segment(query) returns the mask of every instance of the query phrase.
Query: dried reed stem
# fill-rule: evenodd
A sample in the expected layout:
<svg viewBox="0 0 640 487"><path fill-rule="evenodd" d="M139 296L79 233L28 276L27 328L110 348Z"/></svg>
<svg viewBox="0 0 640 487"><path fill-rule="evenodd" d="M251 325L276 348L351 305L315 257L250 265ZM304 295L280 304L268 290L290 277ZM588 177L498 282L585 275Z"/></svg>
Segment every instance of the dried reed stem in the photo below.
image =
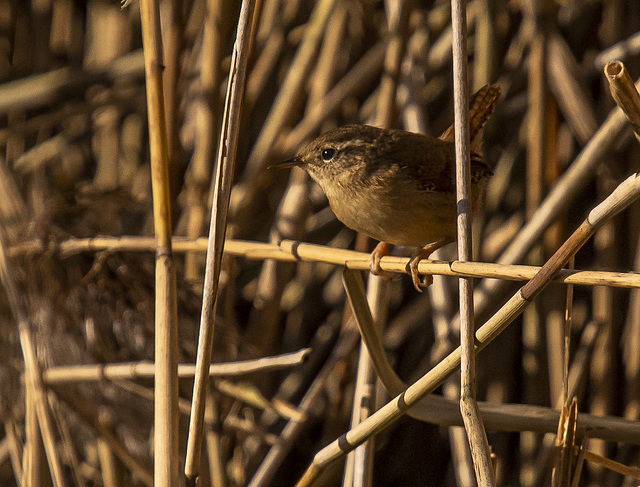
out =
<svg viewBox="0 0 640 487"><path fill-rule="evenodd" d="M178 348L176 278L171 246L171 215L169 186L168 145L164 104L162 71L163 67L159 4L154 0L141 0L140 5L146 79L154 225L157 239L155 297L155 360L156 366L154 412L154 484L159 487L177 485L179 453L178 444L178 381L177 372Z"/></svg>
<svg viewBox="0 0 640 487"><path fill-rule="evenodd" d="M385 2L385 9L387 17L388 35L383 72L376 103L375 125L382 127L390 128L396 116L396 108L397 88L401 64L405 53L408 34L408 22L410 10L409 2L403 1L396 1L392 2Z"/></svg>
<svg viewBox="0 0 640 487"><path fill-rule="evenodd" d="M343 273L343 280L349 301L358 325L361 336L367 347L377 374L390 396L396 396L402 393L408 386L397 375L391 366L386 356L381 337L374 323L366 298L361 274L357 271L345 269ZM406 414L419 420L441 424L462 424L462 418L457 403L432 396L426 396L417 406L410 409ZM575 395L577 386L586 372L586 365L597 335L598 327L592 322L585 327L581 342L575 354L575 360L568 375L571 389L565 396L571 397ZM511 406L502 404L503 408L498 407L491 419L490 429L500 429L509 428L509 421L504 418ZM493 406L485 404L481 404L480 409L484 415ZM559 401L556 407L560 410L565 401ZM556 420L547 423L553 428ZM558 414L549 408L548 414ZM441 415L435 412L441 410ZM502 413L503 419L498 418Z"/></svg>
<svg viewBox="0 0 640 487"><path fill-rule="evenodd" d="M190 195L188 207L185 211L187 229L186 235L197 239L202 234L206 226L206 215L210 201L209 187L211 186L212 170L216 147L216 137L218 133L218 122L216 118L220 108L218 99L220 60L222 56L222 35L221 31L223 3L210 1L205 4L207 9L206 20L203 26L203 45L210 48L203 50L200 71L200 87L201 91L196 108L197 123L193 159L190 165L188 177L185 182L185 192ZM185 279L192 282L200 278L199 262L196 255L189 253L185 258Z"/></svg>
<svg viewBox="0 0 640 487"><path fill-rule="evenodd" d="M585 221L547 262L539 272L526 284L495 314L477 331L475 344L477 352L482 350L502 332L551 281L554 275L600 226L625 208L640 196L640 174L634 174L620 184L608 198L592 210ZM311 485L329 464L352 450L372 435L379 433L404 414L445 380L460 365L461 349L457 348L421 378L363 422L317 453L313 461L297 484L300 487Z"/></svg>
<svg viewBox="0 0 640 487"><path fill-rule="evenodd" d="M603 51L595 58L594 63L598 67L603 68L610 62L617 59L624 60L640 52L640 33L635 33L628 38L611 46Z"/></svg>
<svg viewBox="0 0 640 487"><path fill-rule="evenodd" d="M621 109L624 111L634 131L636 137L640 142L640 95L624 64L619 61L613 61L606 65L604 71L610 86L612 96Z"/></svg>
<svg viewBox="0 0 640 487"><path fill-rule="evenodd" d="M80 365L51 367L43 372L43 381L48 386L90 381L134 379L151 378L155 377L155 364L151 362L136 362L130 363L91 365ZM303 349L297 352L271 357L236 362L211 364L209 368L209 377L236 377L260 372L275 371L301 365L310 353L311 349ZM194 378L196 367L190 364L179 364L178 369L178 377L183 378Z"/></svg>
<svg viewBox="0 0 640 487"><path fill-rule="evenodd" d="M370 357L369 350L373 350L361 339L355 383L351 420L351 427L361 423L377 409L376 398L376 388L377 384L376 369L373 365ZM349 454L345 468L344 482L345 486L362 487L370 487L373 480L373 465L375 446L375 440L373 436ZM386 321L388 310L388 297L389 283L381 277L369 274L367 293L365 298L363 283L360 279L362 295L369 311L370 320L369 325L379 337L381 333L381 328ZM346 287L347 281L343 279Z"/></svg>
<svg viewBox="0 0 640 487"><path fill-rule="evenodd" d="M168 8L163 9L163 22L166 26L164 39L164 60L165 64L164 81L164 96L169 160L175 163L176 159L176 147L178 140L178 107L179 103L178 82L180 70L180 58L183 46L184 30L182 15L182 6L180 2L171 2Z"/></svg>
<svg viewBox="0 0 640 487"><path fill-rule="evenodd" d="M229 240L224 243L226 254L253 260L270 259L284 261L320 262L343 266L356 270L370 270L370 254L351 250L340 249L321 245L285 240L278 245L261 242L237 240ZM8 252L9 256L38 254L46 251L57 251L64 257L79 253L103 251L112 252L151 252L155 250L155 239L147 237L97 237L85 239L72 239L58 243L45 244L40 240L30 241L11 247ZM418 266L419 274L473 277L512 281L525 281L531 279L541 268L537 266L509 265L490 263L453 261L449 262L422 260ZM563 269L554 278L555 282L577 285L591 286L595 285L625 288L640 288L640 275L635 272L624 273L620 272L573 270ZM173 237L173 249L174 253L195 252L205 252L208 240L204 238L193 240L181 237ZM405 273L409 258L392 256L384 256L381 262L381 267L384 272Z"/></svg>
<svg viewBox="0 0 640 487"><path fill-rule="evenodd" d="M640 480L640 469L636 467L631 467L620 463L587 450L584 453L584 459L593 463L601 465L613 471L632 478L636 480Z"/></svg>
<svg viewBox="0 0 640 487"><path fill-rule="evenodd" d="M90 85L104 81L114 80L123 77L141 77L144 73L144 66L143 53L139 50L127 54L114 61L107 70L91 71L67 67L41 74L31 76L0 85L0 115L4 116L14 110L25 110L41 106L48 106L66 96L83 91Z"/></svg>
<svg viewBox="0 0 640 487"><path fill-rule="evenodd" d="M496 47L497 41L497 34L496 36L497 24L496 19L498 8L498 2L495 0L488 0L479 5L475 23L475 32L474 55L476 59L474 63L473 82L474 90L479 88L485 84L490 83L494 78L495 69L499 61Z"/></svg>
<svg viewBox="0 0 640 487"><path fill-rule="evenodd" d="M345 268L343 272L343 282L351 308L356 319L360 334L379 378L391 396L396 396L406 389L407 385L400 379L391 366L385 354L381 334L376 323L366 296L364 284L361 272Z"/></svg>
<svg viewBox="0 0 640 487"><path fill-rule="evenodd" d="M554 34L548 39L547 76L549 85L561 110L581 144L586 144L596 131L598 126L592 100L587 96L582 88L581 80L578 76L579 66L565 40L558 34Z"/></svg>
<svg viewBox="0 0 640 487"><path fill-rule="evenodd" d="M45 462L45 456L42 439L40 435L36 407L36 402L32 386L26 386L25 390L25 444L21 458L23 475L20 479L25 486L42 485L42 476L46 473Z"/></svg>
<svg viewBox="0 0 640 487"><path fill-rule="evenodd" d="M563 348L562 352L563 356L562 363L562 387L561 400L563 405L568 405L569 397L569 380L571 327L573 318L573 299L574 289L573 285L567 285L565 313L563 327ZM575 258L573 255L569 261L569 267L573 270L575 262Z"/></svg>
<svg viewBox="0 0 640 487"><path fill-rule="evenodd" d="M201 316L191 414L185 464L185 475L192 479L197 477L199 469L203 434L203 420L206 401L206 395L214 334L216 301L227 222L227 217L231 188L234 172L239 130L240 111L245 86L252 21L255 4L255 0L245 0L242 4L230 70L217 157L212 210L209 234Z"/></svg>
<svg viewBox="0 0 640 487"><path fill-rule="evenodd" d="M577 399L573 398L571 404L562 406L560 418L558 422L558 428L554 445L554 452L551 487L560 487L569 486L572 474L574 473L572 468L573 452L575 444L575 433L577 421ZM579 470L575 475L579 475Z"/></svg>
<svg viewBox="0 0 640 487"><path fill-rule="evenodd" d="M10 451L8 453L10 458L14 476L18 481L18 485L29 485L24 481L23 474L23 458L26 463L28 461L27 456L23 457L22 446L18 439L16 428L14 421L5 421L4 423L6 448ZM25 430L27 429L28 425L25 425ZM28 437L28 432L26 434Z"/></svg>
<svg viewBox="0 0 640 487"><path fill-rule="evenodd" d="M388 34L382 77L376 99L376 110L374 116L375 125L387 128L391 127L396 115L397 88L401 65L404 57L408 35L408 22L411 4L404 1L386 1L385 6ZM371 415L376 409L376 393L377 379L365 343L361 342L356 376L351 419L351 427L355 426ZM375 446L375 440L373 436L348 455L343 482L345 486L362 487L370 487L373 479L373 457ZM389 285L382 277L369 274L367 297L375 326L380 327L385 323L388 311Z"/></svg>
<svg viewBox="0 0 640 487"><path fill-rule="evenodd" d="M470 200L470 148L469 105L467 60L466 0L453 0L451 4L453 44L454 130L456 166L457 230L458 259L463 262L472 260L472 254ZM473 286L471 278L459 278L459 301L461 360L461 377L460 406L469 443L478 485L482 487L489 487L495 485L495 473L492 467L488 442L476 401L476 384L474 335Z"/></svg>
<svg viewBox="0 0 640 487"><path fill-rule="evenodd" d="M547 145L550 141L550 131L547 130L552 111L548 105L549 99L547 95L547 69L549 26L546 7L551 3L547 0L535 1L529 0L520 4L523 12L533 26L533 30L529 45L529 54L526 64L528 69L527 86L526 139L526 181L524 191L525 218L529 219L533 215L543 199L546 191L545 177L548 161ZM533 369L541 367L541 354L537 353L540 349L538 344L532 337L541 336L539 313L536 305L526 309L522 319L524 350L523 362L534 362ZM520 437L521 455L526 469L532 461L533 451L531 444L532 435L525 435ZM534 244L524 261L530 264L540 264L543 260L543 247L541 243ZM530 383L533 378L525 366L523 379ZM525 396L525 401L531 398Z"/></svg>
<svg viewBox="0 0 640 487"><path fill-rule="evenodd" d="M556 433L560 412L559 408L520 404L501 404L479 401L478 403L486 428L493 431L513 431L517 432L528 431L539 433ZM613 416L600 416L582 413L580 417L577 432L582 435L588 432L592 438L636 444L640 444L640 427L636 422ZM447 399L433 394L424 398L407 413L430 423L446 426L463 426L458 400ZM418 414L417 409L423 411Z"/></svg>

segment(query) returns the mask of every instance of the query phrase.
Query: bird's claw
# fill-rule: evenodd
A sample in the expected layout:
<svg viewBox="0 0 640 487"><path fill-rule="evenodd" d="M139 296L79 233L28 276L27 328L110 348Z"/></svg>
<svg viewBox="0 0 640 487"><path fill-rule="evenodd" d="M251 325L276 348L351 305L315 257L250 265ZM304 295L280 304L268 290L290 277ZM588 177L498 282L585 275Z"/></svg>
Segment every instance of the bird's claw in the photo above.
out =
<svg viewBox="0 0 640 487"><path fill-rule="evenodd" d="M434 278L429 274L425 274L423 283L420 280L420 276L418 270L418 265L420 261L429 257L432 252L431 250L421 248L413 253L409 262L407 265L407 271L411 276L414 287L417 291L422 293L423 291L421 287L425 288L432 284Z"/></svg>
<svg viewBox="0 0 640 487"><path fill-rule="evenodd" d="M454 239L448 238L444 238L418 249L413 253L407 266L407 271L411 276L414 287L418 292L423 292L421 288L422 287L426 288L433 283L433 276L429 274L424 275L424 280L421 284L418 269L418 265L421 260L429 258L431 254L443 246L451 242Z"/></svg>
<svg viewBox="0 0 640 487"><path fill-rule="evenodd" d="M394 274L383 271L381 267L381 258L389 254L390 243L380 241L377 245L371 254L370 261L370 270L372 274L381 277L382 279L389 280L393 279L395 276Z"/></svg>

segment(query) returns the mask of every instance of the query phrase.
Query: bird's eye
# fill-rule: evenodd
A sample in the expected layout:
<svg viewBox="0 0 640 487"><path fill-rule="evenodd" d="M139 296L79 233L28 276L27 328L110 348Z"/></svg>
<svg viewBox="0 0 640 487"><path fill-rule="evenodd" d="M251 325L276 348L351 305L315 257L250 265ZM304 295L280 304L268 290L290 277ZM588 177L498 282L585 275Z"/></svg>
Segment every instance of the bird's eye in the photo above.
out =
<svg viewBox="0 0 640 487"><path fill-rule="evenodd" d="M336 152L334 148L326 148L321 151L322 158L325 162L329 162L334 156Z"/></svg>

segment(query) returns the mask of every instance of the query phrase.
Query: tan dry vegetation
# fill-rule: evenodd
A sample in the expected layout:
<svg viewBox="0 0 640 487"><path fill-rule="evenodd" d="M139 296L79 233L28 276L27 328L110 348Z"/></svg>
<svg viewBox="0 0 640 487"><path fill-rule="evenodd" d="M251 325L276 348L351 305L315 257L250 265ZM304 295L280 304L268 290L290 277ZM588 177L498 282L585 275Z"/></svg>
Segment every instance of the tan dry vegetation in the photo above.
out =
<svg viewBox="0 0 640 487"><path fill-rule="evenodd" d="M378 405L421 376L434 392L419 409L394 420L370 445L373 456L346 461L330 447L350 426L356 378L359 336L345 292L367 320L357 274L342 275L343 268L367 270L369 243L335 220L322 193L301 170L275 171L268 165L292 157L299 145L325 130L347 123L368 123L439 135L453 120L451 3L446 1L257 0L248 44L237 60L231 57L241 8L236 0L165 0L161 5L163 58L155 73L163 82L163 99L146 94L142 33L153 37L136 0L124 9L108 0L0 0L0 391L0 485L62 485L152 485L168 485L173 474L185 485L184 465L205 486L294 485L317 454L318 485L364 485L370 468L374 485L467 485L474 471L458 410L460 380L450 354L459 342L457 276L476 276L476 325L483 325L559 249L592 209L638 168L638 98L628 81L616 82L623 65L634 79L640 76L640 12L635 1L470 0L467 5L470 92L487 83L499 83L504 94L485 130L485 158L494 169L483 212L474 219L474 263L457 263L453 244L419 269L440 275L426 293L416 293L404 271L406 257L384 258L383 269L402 275L387 286L373 280L368 285L373 312L384 330L381 342L397 377L373 356L385 386L379 384ZM481 333L476 377L480 409L497 465L497 485L549 486L555 465L554 485L633 485L640 458L640 282L640 204L635 203L602 225L575 256L575 271L564 270L509 327ZM204 435L188 438L211 206L215 199L219 217L229 200L225 253L220 265L211 362L230 364L211 368L203 408ZM247 63L246 88L225 123L223 115L229 70ZM236 165L217 166L221 126L228 144L238 135ZM159 316L169 322L177 312L177 338L167 326L170 353L153 344ZM567 437L564 447L554 442L563 403ZM186 453L188 442L203 449L199 463ZM154 391L154 377L159 367L169 374ZM221 175L222 192L214 191L217 170ZM434 381L426 372L444 370ZM155 302L161 287L167 298ZM179 375L177 392L170 384Z"/></svg>

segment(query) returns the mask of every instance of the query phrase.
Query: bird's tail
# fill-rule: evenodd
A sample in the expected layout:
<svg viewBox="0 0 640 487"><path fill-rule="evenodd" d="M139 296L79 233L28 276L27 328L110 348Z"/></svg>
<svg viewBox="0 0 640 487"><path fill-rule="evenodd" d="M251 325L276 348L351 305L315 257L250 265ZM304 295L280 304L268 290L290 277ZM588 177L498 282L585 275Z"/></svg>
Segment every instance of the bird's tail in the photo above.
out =
<svg viewBox="0 0 640 487"><path fill-rule="evenodd" d="M501 86L495 84L493 85L485 85L472 95L470 102L469 115L471 150L478 154L482 154L482 133L484 126L494 111L496 103L502 92ZM452 125L439 137L444 140L454 141L454 126Z"/></svg>

